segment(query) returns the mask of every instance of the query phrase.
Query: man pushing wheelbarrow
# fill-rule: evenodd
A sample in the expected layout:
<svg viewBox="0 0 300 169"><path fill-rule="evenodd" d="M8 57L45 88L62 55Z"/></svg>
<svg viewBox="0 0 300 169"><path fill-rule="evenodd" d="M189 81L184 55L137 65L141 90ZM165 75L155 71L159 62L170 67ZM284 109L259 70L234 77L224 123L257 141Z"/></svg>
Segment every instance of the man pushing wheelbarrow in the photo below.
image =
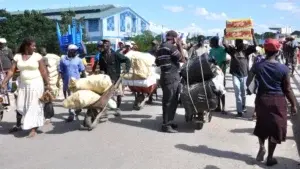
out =
<svg viewBox="0 0 300 169"><path fill-rule="evenodd" d="M99 46L101 55L101 57L97 63L94 63L99 65L100 69L100 73L106 74L106 75L110 76L111 79L114 85L116 83L120 77L121 73L121 64L125 62L125 72L123 73L128 73L131 66L131 62L130 62L129 58L128 58L120 53L116 52L115 51L111 49L111 45L110 41L106 40L103 40L99 42ZM117 107L119 110L122 100L122 96L123 94L122 87L121 83L116 86L117 89L115 95L117 95L117 100L116 98L117 103ZM119 111L116 111L115 116L119 116L120 115ZM95 71L93 71L93 74L95 74Z"/></svg>

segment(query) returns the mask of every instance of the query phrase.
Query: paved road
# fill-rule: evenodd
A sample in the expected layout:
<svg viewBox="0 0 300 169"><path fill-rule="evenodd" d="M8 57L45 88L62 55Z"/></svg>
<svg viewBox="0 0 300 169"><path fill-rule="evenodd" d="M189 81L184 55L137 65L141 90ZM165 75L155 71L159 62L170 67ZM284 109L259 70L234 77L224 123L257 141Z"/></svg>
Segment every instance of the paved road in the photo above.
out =
<svg viewBox="0 0 300 169"><path fill-rule="evenodd" d="M241 168L246 169L267 168L262 164L256 163L254 159L258 149L258 139L251 134L255 123L247 118L252 116L254 101L254 96L247 97L247 104L249 112L246 118L238 119L233 116L235 112L235 101L230 77L228 77L228 92L226 97L227 101L226 108L232 114L228 115L222 115L215 112L212 122L204 126L203 130L199 131L193 130L193 125L185 124L183 116L184 111L181 107L178 111L179 115L175 118L179 122L180 133L176 134L167 134L159 132L161 121L161 106L160 102L156 102L154 106L147 106L139 112L131 110L133 98L128 95L122 108L123 112L122 118L115 118L111 115L108 122L99 125L95 130L90 132L78 131L79 123L65 124L63 120L67 115L67 111L59 105L55 108L56 114L52 125L45 126L40 129L42 133L33 139L24 138L27 132L21 132L14 135L8 134L7 130L13 125L15 113L13 111L5 114L4 121L0 125L0 169L7 169L84 169L200 169L236 169ZM286 142L278 147L275 153L280 163L275 169L294 169L299 168L299 159L296 142L294 140L291 122L288 128L288 138Z"/></svg>

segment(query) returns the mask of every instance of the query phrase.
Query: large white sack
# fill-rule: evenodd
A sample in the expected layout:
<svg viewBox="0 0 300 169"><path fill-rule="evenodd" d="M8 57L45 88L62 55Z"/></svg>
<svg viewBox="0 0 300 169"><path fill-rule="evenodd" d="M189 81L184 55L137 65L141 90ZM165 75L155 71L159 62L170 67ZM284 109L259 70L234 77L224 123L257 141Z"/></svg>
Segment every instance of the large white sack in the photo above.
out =
<svg viewBox="0 0 300 169"><path fill-rule="evenodd" d="M57 66L58 66L60 61L60 57L54 54L46 54L48 55L44 56L45 64L50 67Z"/></svg>
<svg viewBox="0 0 300 169"><path fill-rule="evenodd" d="M66 99L63 101L63 105L65 108L72 109L81 109L90 106L98 101L101 97L101 96L94 92L89 90L81 90L74 93ZM112 109L116 109L117 107L117 105L115 101L111 99L108 102L107 107Z"/></svg>
<svg viewBox="0 0 300 169"><path fill-rule="evenodd" d="M53 66L51 67L47 67L47 69L49 73L50 74L54 72L58 72L58 67L57 66Z"/></svg>
<svg viewBox="0 0 300 169"><path fill-rule="evenodd" d="M54 71L50 73L49 71L49 78L57 78L58 74L58 71Z"/></svg>
<svg viewBox="0 0 300 169"><path fill-rule="evenodd" d="M69 87L72 91L81 90L90 90L99 94L103 94L105 92L111 87L112 83L112 82L109 76L108 75L100 74L99 75L95 75L87 76L86 78L82 78L77 80L73 78L71 78Z"/></svg>
<svg viewBox="0 0 300 169"><path fill-rule="evenodd" d="M216 67L215 73L218 74L212 79L212 83L213 82L215 86L217 91L223 95L224 94L226 94L226 90L224 84L224 75L221 69L217 66Z"/></svg>
<svg viewBox="0 0 300 169"><path fill-rule="evenodd" d="M155 63L155 56L151 55L152 54L142 52L134 51L130 51L124 55L126 56L130 59L134 58L141 59L146 62L147 65L150 66L154 65Z"/></svg>
<svg viewBox="0 0 300 169"><path fill-rule="evenodd" d="M71 94L68 98L63 101L63 105L65 108L74 109L80 109L89 106L93 104L100 99L100 95L92 91L88 90L81 90Z"/></svg>
<svg viewBox="0 0 300 169"><path fill-rule="evenodd" d="M131 65L130 74L132 74L131 76L125 77L123 77L127 79L140 80L145 79L151 76L152 74L152 68L155 63L155 57L152 55L148 53L144 53L135 51L129 51L126 55L130 60L131 61Z"/></svg>

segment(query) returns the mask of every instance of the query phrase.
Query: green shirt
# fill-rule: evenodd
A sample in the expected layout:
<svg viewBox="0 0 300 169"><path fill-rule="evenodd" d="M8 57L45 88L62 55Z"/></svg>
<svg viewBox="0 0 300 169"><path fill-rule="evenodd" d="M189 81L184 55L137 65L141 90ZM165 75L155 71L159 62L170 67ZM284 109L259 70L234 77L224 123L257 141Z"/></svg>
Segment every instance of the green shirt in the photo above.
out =
<svg viewBox="0 0 300 169"><path fill-rule="evenodd" d="M225 48L221 47L216 47L218 48L211 48L210 51L209 56L212 58L214 58L220 68L224 67L225 62L224 64L225 60L226 62L226 53Z"/></svg>

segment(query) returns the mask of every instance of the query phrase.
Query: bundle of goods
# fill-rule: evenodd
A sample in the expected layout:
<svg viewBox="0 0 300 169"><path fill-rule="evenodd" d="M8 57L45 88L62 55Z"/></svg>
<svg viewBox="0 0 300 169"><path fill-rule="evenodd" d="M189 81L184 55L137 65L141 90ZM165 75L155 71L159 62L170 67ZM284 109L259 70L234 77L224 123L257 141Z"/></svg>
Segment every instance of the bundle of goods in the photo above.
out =
<svg viewBox="0 0 300 169"><path fill-rule="evenodd" d="M183 67L181 73L184 83L182 92L180 96L182 103L186 111L186 116L190 118L192 114L198 113L202 113L206 111L214 110L217 106L217 95L222 95L226 93L224 85L224 75L219 67L211 63L208 58L208 54L204 54L201 56L195 57L188 61Z"/></svg>
<svg viewBox="0 0 300 169"><path fill-rule="evenodd" d="M191 85L184 85L183 88L182 92L180 96L181 97L181 101L186 111L186 113L201 113L205 110L212 110L216 109L217 105L217 97L214 91L215 91L215 87L212 81L210 79L209 81L205 81L205 83L198 83ZM205 95L205 91L206 89L206 93ZM207 93L207 97L206 99L206 95Z"/></svg>
<svg viewBox="0 0 300 169"><path fill-rule="evenodd" d="M60 61L60 57L54 54L47 54L44 58L45 64L46 64L49 75L50 82L50 86L52 90L54 97L57 97L59 93L59 88L57 87L57 83L59 79L58 80L59 75L58 77L59 71L58 73L58 68Z"/></svg>
<svg viewBox="0 0 300 169"><path fill-rule="evenodd" d="M189 77L189 84L201 83L202 81L202 71L203 68L204 81L209 80L213 78L214 76L212 69L214 65L214 64L209 61L209 55L206 53L200 56L191 58L187 63L183 64L182 68L181 69L181 75L185 81L187 81L187 77ZM202 64L202 69L201 68L200 63L200 59Z"/></svg>
<svg viewBox="0 0 300 169"><path fill-rule="evenodd" d="M233 20L227 20L226 23L226 33L225 38L228 40L242 39L247 40L252 40L252 33L251 29L253 28L253 21L250 19L237 19Z"/></svg>
<svg viewBox="0 0 300 169"><path fill-rule="evenodd" d="M128 75L124 76L124 79L133 80L142 80L146 79L152 75L153 75L153 71L155 63L155 57L148 53L144 53L135 51L130 51L124 56L127 56L131 61L131 67L130 71Z"/></svg>
<svg viewBox="0 0 300 169"><path fill-rule="evenodd" d="M101 95L105 92L110 88L112 84L111 80L109 76L102 74L98 74L100 75L94 75L83 78L77 80L73 79L70 80L70 87L69 85L70 90L74 92L73 94L66 99L63 103L64 107L71 109L80 109L85 108L95 103L100 99ZM108 103L108 107L113 109L117 108L116 102L114 100L110 99Z"/></svg>
<svg viewBox="0 0 300 169"><path fill-rule="evenodd" d="M73 78L71 78L69 86L69 89L72 91L85 90L90 90L96 93L101 94L102 94L109 89L109 88L112 84L112 82L109 76L104 74L98 74L100 75L95 75L87 76L86 78L82 78L77 80Z"/></svg>
<svg viewBox="0 0 300 169"><path fill-rule="evenodd" d="M99 100L101 96L98 94L92 91L88 90L81 90L74 93L65 100L63 102L64 107L71 109L81 109L89 106L93 104ZM113 109L117 108L117 104L116 103L114 100L110 99L108 102L108 107Z"/></svg>
<svg viewBox="0 0 300 169"><path fill-rule="evenodd" d="M135 91L137 87L138 88L143 88L148 90L145 91L152 91L152 87L156 86L157 81L160 77L161 76L155 72L159 69L154 66L155 64L155 57L148 53L144 53L135 51L129 51L126 55L131 61L131 68L129 73L123 76L122 83L122 84L126 86L130 86L130 89Z"/></svg>

